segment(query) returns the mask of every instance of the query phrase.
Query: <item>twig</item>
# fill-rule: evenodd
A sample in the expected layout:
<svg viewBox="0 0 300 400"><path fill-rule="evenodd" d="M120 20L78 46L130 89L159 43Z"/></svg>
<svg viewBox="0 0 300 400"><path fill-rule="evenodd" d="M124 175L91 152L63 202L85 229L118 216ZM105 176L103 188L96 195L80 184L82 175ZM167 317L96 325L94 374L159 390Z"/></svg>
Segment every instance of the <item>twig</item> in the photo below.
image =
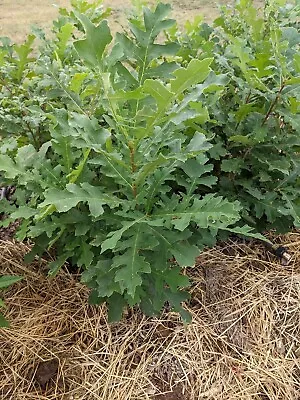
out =
<svg viewBox="0 0 300 400"><path fill-rule="evenodd" d="M273 110L279 99L285 86L285 82L283 82L278 93L277 94L275 98L271 104L268 111L263 120L261 126L263 126L266 122L270 116L273 111Z"/></svg>

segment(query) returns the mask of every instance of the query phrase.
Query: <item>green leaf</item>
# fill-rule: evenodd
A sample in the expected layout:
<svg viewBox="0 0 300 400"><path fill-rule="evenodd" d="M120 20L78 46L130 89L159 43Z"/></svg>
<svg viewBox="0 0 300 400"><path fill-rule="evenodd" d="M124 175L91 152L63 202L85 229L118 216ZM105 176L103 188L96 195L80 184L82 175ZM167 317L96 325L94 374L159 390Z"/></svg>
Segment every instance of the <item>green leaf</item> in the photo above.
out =
<svg viewBox="0 0 300 400"><path fill-rule="evenodd" d="M203 102L190 102L190 106L192 109L194 115L190 118L186 119L185 120L186 123L190 121L199 124L203 124L209 120L209 115L207 107L204 107L202 103Z"/></svg>
<svg viewBox="0 0 300 400"><path fill-rule="evenodd" d="M90 211L92 216L97 217L104 213L103 205L107 205L111 208L115 208L120 204L119 200L110 195L104 194L102 189L99 187L93 186L87 183L83 183L79 186L71 183L66 185L66 190L52 189L45 192L45 200L38 207L43 207L51 205L55 206L56 210L59 212L66 212L75 207L76 207L79 202L88 203Z"/></svg>
<svg viewBox="0 0 300 400"><path fill-rule="evenodd" d="M171 91L177 95L183 92L187 89L196 84L202 82L206 79L209 74L210 70L210 66L213 60L212 58L208 58L200 61L195 59L191 60L187 67L188 68L180 68L173 72L173 74L176 78L171 81Z"/></svg>
<svg viewBox="0 0 300 400"><path fill-rule="evenodd" d="M119 283L123 292L125 289L130 297L134 298L137 287L141 286L142 282L142 274L149 273L151 272L151 268L149 263L145 261L145 257L139 255L139 248L142 244L141 228L139 226L136 233L132 238L130 249L129 247L124 254L120 255L114 257L113 263L113 267L118 269L115 276L115 281Z"/></svg>
<svg viewBox="0 0 300 400"><path fill-rule="evenodd" d="M101 151L106 143L107 139L111 136L111 133L106 129L100 126L99 122L96 118L74 112L70 116L68 122L58 118L58 122L57 129L59 129L59 132L65 136L71 136L76 138L75 146L81 148L86 146L96 151Z"/></svg>
<svg viewBox="0 0 300 400"><path fill-rule="evenodd" d="M227 227L237 222L240 218L239 214L241 207L238 202L231 202L219 196L215 196L214 194L209 194L200 199L194 199L192 205L186 209L182 209L180 202L175 209L171 210L166 209L164 212L158 212L154 214L154 217L164 218L172 223L176 230L183 231L188 227L191 222L195 222L199 228L206 229L210 227L216 229L222 229L222 227Z"/></svg>
<svg viewBox="0 0 300 400"><path fill-rule="evenodd" d="M10 326L8 321L5 318L1 312L0 315L0 328L8 328Z"/></svg>
<svg viewBox="0 0 300 400"><path fill-rule="evenodd" d="M254 231L254 228L246 225L245 225L241 227L236 227L224 228L224 230L228 230L229 232L237 234L245 237L249 237L257 239L262 240L265 242L267 242L271 243L266 237L259 233Z"/></svg>
<svg viewBox="0 0 300 400"><path fill-rule="evenodd" d="M142 88L137 88L137 89L130 91L128 91L120 90L109 96L110 101L111 100L118 101L139 100L140 100L144 98L145 97L143 93Z"/></svg>
<svg viewBox="0 0 300 400"><path fill-rule="evenodd" d="M207 140L206 136L203 133L197 132L196 131L193 137L188 145L186 149L189 152L202 152L209 150L212 146Z"/></svg>
<svg viewBox="0 0 300 400"><path fill-rule="evenodd" d="M103 54L107 45L112 41L112 37L106 20L101 21L99 25L95 26L89 19L86 15L79 13L75 11L74 14L84 27L86 38L74 42L74 46L80 57L89 65L95 67L101 65Z"/></svg>
<svg viewBox="0 0 300 400"><path fill-rule="evenodd" d="M115 322L120 321L121 317L122 317L123 311L126 305L126 301L124 300L123 296L118 293L114 293L113 295L109 297L107 301L108 305L108 321L111 322Z"/></svg>
<svg viewBox="0 0 300 400"><path fill-rule="evenodd" d="M193 320L190 313L183 309L182 304L184 301L188 300L190 296L188 292L182 291L177 291L176 293L170 292L167 295L168 300L171 305L173 310L179 313L184 322L189 323Z"/></svg>
<svg viewBox="0 0 300 400"><path fill-rule="evenodd" d="M70 81L69 88L71 90L77 94L79 94L81 90L84 80L88 77L88 73L86 72L76 72L72 77Z"/></svg>
<svg viewBox="0 0 300 400"><path fill-rule="evenodd" d="M80 246L80 256L78 259L78 266L88 268L92 263L94 258L94 254L91 250L91 245L85 241L87 239L85 238L84 237Z"/></svg>
<svg viewBox="0 0 300 400"><path fill-rule="evenodd" d="M190 285L189 278L185 275L183 275L181 271L181 267L173 266L172 267L168 269L169 270L163 272L165 282L167 283L171 290L171 291L175 293L178 289L180 287L186 287ZM199 255L199 250L197 248L198 254L196 255Z"/></svg>
<svg viewBox="0 0 300 400"><path fill-rule="evenodd" d="M62 26L57 34L57 38L58 40L57 45L57 49L56 51L60 59L63 60L65 51L67 47L67 44L71 37L74 29L74 25L70 23L66 23L66 24Z"/></svg>
<svg viewBox="0 0 300 400"><path fill-rule="evenodd" d="M126 186L132 190L131 176L127 173L130 169L128 165L121 160L116 153L112 154L104 152L102 152L102 156L89 161L90 164L102 165L102 171L103 175L114 178L117 183L123 186Z"/></svg>
<svg viewBox="0 0 300 400"><path fill-rule="evenodd" d="M60 256L56 258L57 259L53 261L48 264L49 271L48 272L48 276L53 277L55 277L60 270L65 264L67 260L71 255L71 253L67 253L67 254L60 255Z"/></svg>
<svg viewBox="0 0 300 400"><path fill-rule="evenodd" d="M222 161L221 167L222 171L227 172L233 172L237 173L241 171L241 167L243 166L243 162L241 159L237 158L232 158L234 159L227 159Z"/></svg>
<svg viewBox="0 0 300 400"><path fill-rule="evenodd" d="M20 168L23 167L23 171L25 167L29 167L33 165L37 156L37 152L33 145L29 144L30 145L23 146L19 148L17 154L15 158L16 164L20 166Z"/></svg>
<svg viewBox="0 0 300 400"><path fill-rule="evenodd" d="M148 8L144 8L144 21L146 32L150 32L152 39L155 39L161 31L169 28L174 25L176 21L171 19L163 20L170 13L171 9L170 4L158 3L154 13Z"/></svg>
<svg viewBox="0 0 300 400"><path fill-rule="evenodd" d="M121 292L120 285L114 280L115 274L115 269L112 264L112 260L101 260L95 265L90 265L82 274L82 282L87 284L90 287L97 289L97 296L102 299L109 297L113 295L113 293L117 293Z"/></svg>
<svg viewBox="0 0 300 400"><path fill-rule="evenodd" d="M200 253L199 249L195 246L191 245L187 242L182 242L184 243L176 243L176 246L171 249L171 251L176 260L180 266L181 267L186 267L195 265L195 260L200 254Z"/></svg>
<svg viewBox="0 0 300 400"><path fill-rule="evenodd" d="M18 45L14 45L14 49L18 56L17 67L16 77L18 81L21 81L23 74L24 71L26 67L33 59L32 59L28 57L32 51L33 50L32 45L35 39L35 35L28 35L27 40L23 43L25 44Z"/></svg>
<svg viewBox="0 0 300 400"><path fill-rule="evenodd" d="M76 183L76 182L82 173L85 166L87 162L88 158L90 154L91 149L85 149L87 150L83 151L83 157L82 159L76 168L73 169L67 176L68 180L69 178L69 183Z"/></svg>
<svg viewBox="0 0 300 400"><path fill-rule="evenodd" d="M93 289L90 293L88 300L88 303L91 305L98 305L104 302L105 300L105 298L99 297L98 293L96 289Z"/></svg>
<svg viewBox="0 0 300 400"><path fill-rule="evenodd" d="M147 79L144 83L143 87L143 91L146 93L150 94L156 101L157 105L157 111L160 112L166 108L167 107L174 96L174 93L170 92L161 82L153 80Z"/></svg>
<svg viewBox="0 0 300 400"><path fill-rule="evenodd" d="M241 135L234 135L228 138L229 141L242 144L246 146L251 145L253 145L253 139L247 136ZM226 161L231 161L229 160L223 160ZM226 167L226 162L225 164L225 169Z"/></svg>
<svg viewBox="0 0 300 400"><path fill-rule="evenodd" d="M263 199L259 200L259 199L256 200L254 204L255 214L257 218L261 218L265 214L269 222L274 222L278 217L282 216L282 209L280 208L281 202L278 201L278 198L277 193L266 193Z"/></svg>
<svg viewBox="0 0 300 400"><path fill-rule="evenodd" d="M101 253L102 253L109 249L113 249L117 246L116 245L121 238L124 232L125 232L135 225L140 223L146 219L145 215L142 217L133 221L123 223L123 227L122 228L118 230L113 232L109 232L107 236L108 238L104 240L101 246Z"/></svg>
<svg viewBox="0 0 300 400"><path fill-rule="evenodd" d="M28 207L29 206L20 206L17 210L12 213L11 216L12 218L17 219L21 218L28 219L36 215L38 212L36 209Z"/></svg>
<svg viewBox="0 0 300 400"><path fill-rule="evenodd" d="M294 67L297 73L300 73L300 54L298 53L297 52L294 56Z"/></svg>
<svg viewBox="0 0 300 400"><path fill-rule="evenodd" d="M204 156L204 158L197 156L197 158L189 159L184 163L180 166L186 174L191 178L197 178L208 172L211 172L213 168L213 164L204 164L206 163L208 159Z"/></svg>
<svg viewBox="0 0 300 400"><path fill-rule="evenodd" d="M203 83L197 85L192 89L191 89L190 93L186 94L179 105L177 112L179 112L184 109L192 102L198 101L203 95L207 95L213 93L218 93L218 96L221 96L222 92L226 86L229 82L230 78L225 74L220 74L216 75L215 71L211 71L208 76Z"/></svg>
<svg viewBox="0 0 300 400"><path fill-rule="evenodd" d="M19 276L3 275L5 276L0 276L0 289L6 288L23 279L23 277Z"/></svg>
<svg viewBox="0 0 300 400"><path fill-rule="evenodd" d="M283 198L284 198L287 204L287 206L290 211L292 218L293 216L294 221L294 225L296 228L300 228L300 204L297 204L297 200L294 200L291 196L284 194L283 193Z"/></svg>
<svg viewBox="0 0 300 400"><path fill-rule="evenodd" d="M9 179L15 179L19 176L26 175L26 168L32 166L35 162L37 157L37 153L34 147L30 144L19 148L14 162L12 158L7 155L0 155L0 171L5 172L5 176Z"/></svg>
<svg viewBox="0 0 300 400"><path fill-rule="evenodd" d="M288 40L290 48L300 44L300 35L299 30L293 27L284 27L282 30L282 39L284 40Z"/></svg>
<svg viewBox="0 0 300 400"><path fill-rule="evenodd" d="M153 67L149 67L145 73L144 76L149 79L153 78L157 78L159 79L163 77L166 79L166 78L170 79L172 77L172 73L177 69L179 68L179 65L175 62L167 62L165 61L160 64Z"/></svg>
<svg viewBox="0 0 300 400"><path fill-rule="evenodd" d="M143 167L140 170L136 177L135 184L138 185L142 183L143 184L145 180L148 176L153 174L158 168L164 165L175 161L179 158L177 154L173 156L166 157L162 154L159 154L157 158L154 160L148 163Z"/></svg>
<svg viewBox="0 0 300 400"><path fill-rule="evenodd" d="M0 171L1 171L5 172L5 176L9 179L14 179L24 172L24 169L18 167L10 157L6 155L1 155L0 153Z"/></svg>
<svg viewBox="0 0 300 400"><path fill-rule="evenodd" d="M215 185L216 185L218 180L217 177L213 176L206 176L197 180L197 184L200 185L206 186L210 188L211 188Z"/></svg>

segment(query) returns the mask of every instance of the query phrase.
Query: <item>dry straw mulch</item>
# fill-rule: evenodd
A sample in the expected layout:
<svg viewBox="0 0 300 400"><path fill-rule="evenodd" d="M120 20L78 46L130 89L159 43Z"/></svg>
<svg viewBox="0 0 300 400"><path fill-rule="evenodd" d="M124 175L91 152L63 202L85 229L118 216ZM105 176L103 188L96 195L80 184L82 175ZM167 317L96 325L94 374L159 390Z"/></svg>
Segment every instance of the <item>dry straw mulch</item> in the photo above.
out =
<svg viewBox="0 0 300 400"><path fill-rule="evenodd" d="M146 318L136 310L129 310L121 322L108 325L105 307L87 306L88 289L81 285L77 276L66 271L61 272L54 280L46 279L45 262L25 266L22 259L28 249L27 245L0 241L0 273L24 274L25 279L4 293L7 306L6 315L11 321L11 329L1 329L0 334L0 398L16 400L69 400L73 399L90 400L194 400L198 399L225 400L268 400L300 400L300 233L295 232L276 240L287 246L293 259L287 268L256 243L246 243L229 241L201 254L195 267L187 271L193 281L191 302L187 306L193 317L193 322L185 327L176 314L165 312L161 318Z"/></svg>

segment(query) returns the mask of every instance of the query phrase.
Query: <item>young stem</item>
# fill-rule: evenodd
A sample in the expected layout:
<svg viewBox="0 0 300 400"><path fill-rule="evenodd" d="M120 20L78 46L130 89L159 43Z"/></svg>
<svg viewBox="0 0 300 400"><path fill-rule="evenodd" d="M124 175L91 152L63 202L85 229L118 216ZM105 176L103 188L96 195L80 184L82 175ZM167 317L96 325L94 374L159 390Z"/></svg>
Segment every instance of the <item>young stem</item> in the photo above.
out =
<svg viewBox="0 0 300 400"><path fill-rule="evenodd" d="M281 96L283 90L285 86L285 82L283 82L275 98L271 104L268 111L265 116L263 121L262 122L261 126L263 126L266 122L270 116L274 109L274 108L278 102Z"/></svg>
<svg viewBox="0 0 300 400"><path fill-rule="evenodd" d="M131 171L133 174L136 170L136 166L134 158L135 156L135 151L134 146L132 142L129 142L128 144L130 152L130 157ZM136 186L134 183L132 186L132 189L134 197L136 197L137 193Z"/></svg>
<svg viewBox="0 0 300 400"><path fill-rule="evenodd" d="M133 174L136 170L136 165L134 160L135 154L135 152L134 147L132 142L129 142L128 144L130 152L130 158L131 170Z"/></svg>

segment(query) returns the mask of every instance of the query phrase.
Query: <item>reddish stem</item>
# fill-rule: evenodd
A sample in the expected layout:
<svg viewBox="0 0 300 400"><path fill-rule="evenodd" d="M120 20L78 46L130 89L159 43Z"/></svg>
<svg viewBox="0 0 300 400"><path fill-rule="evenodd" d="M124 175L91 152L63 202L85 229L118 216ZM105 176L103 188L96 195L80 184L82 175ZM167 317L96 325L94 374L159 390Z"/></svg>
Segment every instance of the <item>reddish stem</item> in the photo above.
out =
<svg viewBox="0 0 300 400"><path fill-rule="evenodd" d="M261 126L263 126L266 122L270 116L273 111L275 106L279 100L283 90L285 86L285 83L283 82L278 93L277 94L274 100L271 104L268 111L263 120Z"/></svg>

